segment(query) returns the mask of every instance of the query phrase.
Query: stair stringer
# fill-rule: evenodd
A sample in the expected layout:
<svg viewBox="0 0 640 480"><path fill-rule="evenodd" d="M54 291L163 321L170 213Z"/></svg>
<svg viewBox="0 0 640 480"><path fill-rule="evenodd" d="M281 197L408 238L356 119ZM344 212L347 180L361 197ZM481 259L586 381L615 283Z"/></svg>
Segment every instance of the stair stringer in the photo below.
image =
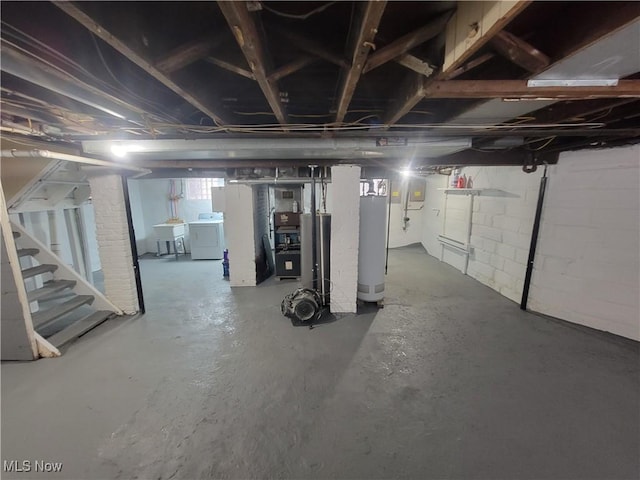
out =
<svg viewBox="0 0 640 480"><path fill-rule="evenodd" d="M56 264L58 267L53 276L58 279L71 280L77 281L73 291L79 295L91 295L95 297L92 306L98 310L107 310L123 316L124 312L114 304L84 278L66 264L44 244L35 238L20 225L12 222L12 228L21 234L20 241L22 248L37 248L40 252L33 257L41 264Z"/></svg>

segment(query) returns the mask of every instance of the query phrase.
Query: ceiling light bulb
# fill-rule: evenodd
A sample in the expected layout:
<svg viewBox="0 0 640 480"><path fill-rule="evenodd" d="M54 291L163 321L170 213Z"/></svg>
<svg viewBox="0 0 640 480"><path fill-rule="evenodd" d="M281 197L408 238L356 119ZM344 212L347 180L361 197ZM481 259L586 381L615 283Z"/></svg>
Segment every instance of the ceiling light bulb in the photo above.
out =
<svg viewBox="0 0 640 480"><path fill-rule="evenodd" d="M128 152L128 149L123 145L120 144L116 144L111 146L111 151L113 155L119 158L124 158Z"/></svg>

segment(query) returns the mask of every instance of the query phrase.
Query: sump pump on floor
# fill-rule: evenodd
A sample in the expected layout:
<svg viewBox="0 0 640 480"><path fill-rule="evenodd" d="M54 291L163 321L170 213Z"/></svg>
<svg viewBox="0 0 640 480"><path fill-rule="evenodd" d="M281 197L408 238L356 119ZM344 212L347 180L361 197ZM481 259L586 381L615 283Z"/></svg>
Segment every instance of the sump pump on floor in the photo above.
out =
<svg viewBox="0 0 640 480"><path fill-rule="evenodd" d="M311 266L313 283L312 284L313 288L298 288L292 293L285 296L281 304L281 310L283 315L300 324L307 324L311 327L313 323L318 321L322 315L325 307L325 300L318 290L318 272L317 251L318 239L316 233L316 198L315 165L310 165L311 183L311 203L310 207L311 211Z"/></svg>
<svg viewBox="0 0 640 480"><path fill-rule="evenodd" d="M322 303L321 298L317 291L306 288L299 288L284 298L281 305L281 310L284 315L294 320L304 323L312 323L318 320L322 313Z"/></svg>

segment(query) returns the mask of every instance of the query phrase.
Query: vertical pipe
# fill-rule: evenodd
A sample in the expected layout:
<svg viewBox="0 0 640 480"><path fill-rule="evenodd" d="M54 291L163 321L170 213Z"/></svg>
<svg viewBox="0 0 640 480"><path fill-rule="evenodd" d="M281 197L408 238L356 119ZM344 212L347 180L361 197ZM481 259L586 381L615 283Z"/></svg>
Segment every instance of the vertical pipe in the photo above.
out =
<svg viewBox="0 0 640 480"><path fill-rule="evenodd" d="M391 197L392 189L391 180L389 177L389 182L387 194L388 207L387 230L385 261L385 276L387 273L388 268L389 246L390 232L391 210Z"/></svg>
<svg viewBox="0 0 640 480"><path fill-rule="evenodd" d="M538 237L540 227L541 215L544 201L547 179L547 166L545 165L543 176L541 177L539 190L539 194L536 209L528 259L521 302L520 306L521 310L527 310L527 305L530 285Z"/></svg>
<svg viewBox="0 0 640 480"><path fill-rule="evenodd" d="M473 219L473 213L474 195L471 191L467 194L470 196L468 217L467 222L466 250L465 263L463 272L466 276L468 270L470 251L471 238Z"/></svg>
<svg viewBox="0 0 640 480"><path fill-rule="evenodd" d="M312 260L312 269L313 289L317 291L318 287L317 249L316 226L316 222L317 218L316 213L316 194L315 171L315 165L310 165L311 173L311 232L312 240L311 238Z"/></svg>
<svg viewBox="0 0 640 480"><path fill-rule="evenodd" d="M50 245L51 251L60 257L61 253L58 231L57 226L57 218L55 210L48 210L47 213L49 227L50 239Z"/></svg>
<svg viewBox="0 0 640 480"><path fill-rule="evenodd" d="M128 186L128 179L125 175L121 176L122 181L124 201L128 227L133 266L138 300L140 311L143 315L146 311L144 302L144 298L141 279L139 265L137 248L133 224L130 200Z"/></svg>

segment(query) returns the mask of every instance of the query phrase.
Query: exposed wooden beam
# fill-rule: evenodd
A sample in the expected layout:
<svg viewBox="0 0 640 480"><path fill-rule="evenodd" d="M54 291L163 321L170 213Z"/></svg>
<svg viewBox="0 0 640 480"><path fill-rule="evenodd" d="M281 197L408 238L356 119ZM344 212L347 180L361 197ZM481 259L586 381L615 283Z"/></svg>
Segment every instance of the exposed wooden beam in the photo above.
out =
<svg viewBox="0 0 640 480"><path fill-rule="evenodd" d="M406 53L417 46L426 42L434 37L443 31L453 12L448 12L439 16L422 27L401 37L387 45L379 49L374 53L370 55L364 68L364 74Z"/></svg>
<svg viewBox="0 0 640 480"><path fill-rule="evenodd" d="M161 71L167 74L180 69L196 61L204 58L218 45L223 41L224 36L219 34L215 36L209 35L199 39L181 45L170 51L166 55L156 62L156 67Z"/></svg>
<svg viewBox="0 0 640 480"><path fill-rule="evenodd" d="M638 101L635 99L609 99L579 100L573 101L556 103L552 105L539 110L528 113L525 115L533 118L530 122L542 124L549 124L566 122L581 118L585 118L621 106Z"/></svg>
<svg viewBox="0 0 640 480"><path fill-rule="evenodd" d="M268 64L267 52L263 44L257 18L248 11L246 2L217 1L222 12L256 79L279 123L283 125L287 124L287 117L280 98L280 93L276 83L267 80Z"/></svg>
<svg viewBox="0 0 640 480"><path fill-rule="evenodd" d="M496 56L493 52L488 52L481 55L475 59L468 62L456 69L443 76L443 79L452 79L457 77L468 71L473 69L479 66L492 59Z"/></svg>
<svg viewBox="0 0 640 480"><path fill-rule="evenodd" d="M349 68L349 65L344 58L330 51L323 45L291 31L275 28L273 31L293 46L303 51L316 56L326 61L343 68Z"/></svg>
<svg viewBox="0 0 640 480"><path fill-rule="evenodd" d="M268 81L274 82L294 73L316 61L318 59L309 55L304 55L281 67L273 71L268 77Z"/></svg>
<svg viewBox="0 0 640 480"><path fill-rule="evenodd" d="M145 110L135 105L129 104L117 96L112 95L90 84L86 83L59 70L41 62L3 42L1 44L2 58L2 71L28 82L25 86L20 85L21 91L25 90L29 96L42 97L39 93L34 91L32 96L30 84L36 85L41 89L56 93L97 110L118 118L136 122L140 122ZM63 101L50 102L55 105L65 105ZM7 86L7 79L3 78L3 86Z"/></svg>
<svg viewBox="0 0 640 480"><path fill-rule="evenodd" d="M355 21L358 23L357 32L351 40L350 51L351 64L349 68L343 75L336 111L336 122L339 123L343 121L368 57L370 50L374 45L375 35L386 6L386 1L378 0L369 0L362 8L360 18ZM363 4L357 4L358 7Z"/></svg>
<svg viewBox="0 0 640 480"><path fill-rule="evenodd" d="M423 75L427 77L431 76L435 70L428 62L424 61L417 57L411 54L405 53L395 58L394 61L399 64L407 68Z"/></svg>
<svg viewBox="0 0 640 480"><path fill-rule="evenodd" d="M417 159L411 164L415 167L436 165L439 166L491 166L514 165L523 165L530 162L532 158L532 153L525 150L517 149L510 150L497 150L489 152L483 152L472 150L466 150L459 152L433 158ZM541 152L537 155L539 165L543 162L549 164L556 164L558 159L558 153L552 154Z"/></svg>
<svg viewBox="0 0 640 480"><path fill-rule="evenodd" d="M210 56L205 58L207 62L232 72L241 76L243 76L252 80L256 80L255 75L250 71L226 61Z"/></svg>
<svg viewBox="0 0 640 480"><path fill-rule="evenodd" d="M53 2L53 5L59 8L77 21L92 33L100 38L128 59L144 70L150 75L192 105L213 119L216 123L221 124L227 123L212 107L206 104L179 85L163 72L153 65L153 63L147 59L141 54L133 50L131 47L111 33L109 30L85 13L72 2L64 1L66 2ZM219 105L214 108L218 109Z"/></svg>
<svg viewBox="0 0 640 480"><path fill-rule="evenodd" d="M510 1L492 0L494 1L470 2L459 2L457 11L447 25L445 49L445 59L442 70L445 75L463 65L491 39L502 30L530 4L530 0L516 1Z"/></svg>
<svg viewBox="0 0 640 480"><path fill-rule="evenodd" d="M531 73L537 73L543 70L549 65L550 61L549 57L527 42L505 31L497 33L491 41L491 45L502 55L517 65Z"/></svg>
<svg viewBox="0 0 640 480"><path fill-rule="evenodd" d="M623 97L636 98L640 97L640 80L620 80L617 86L599 87L527 87L527 80L449 80L447 81L435 81L425 88L424 95L433 98L504 98L527 99L543 98L548 99L580 99L603 98L618 98Z"/></svg>
<svg viewBox="0 0 640 480"><path fill-rule="evenodd" d="M428 80L422 75L413 72L405 78L403 85L399 88L395 98L389 106L384 116L384 123L390 125L394 124L399 120L418 104L424 98L425 92L425 84L430 84L435 77Z"/></svg>

